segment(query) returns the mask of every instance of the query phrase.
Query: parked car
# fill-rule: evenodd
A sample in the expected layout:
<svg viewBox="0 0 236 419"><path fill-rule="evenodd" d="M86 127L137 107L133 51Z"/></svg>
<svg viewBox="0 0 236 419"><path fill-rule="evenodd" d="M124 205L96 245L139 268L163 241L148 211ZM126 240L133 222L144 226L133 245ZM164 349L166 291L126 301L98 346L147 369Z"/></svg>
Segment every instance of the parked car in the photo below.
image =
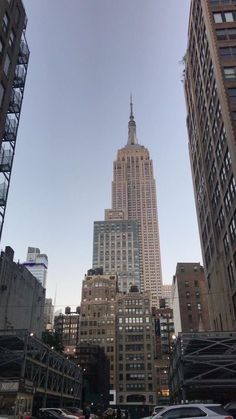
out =
<svg viewBox="0 0 236 419"><path fill-rule="evenodd" d="M61 418L74 419L78 419L77 416L70 414L71 413L64 408L42 408L38 410L40 411L38 412L54 412L60 416Z"/></svg>
<svg viewBox="0 0 236 419"><path fill-rule="evenodd" d="M178 405L166 406L156 415L151 419L164 419L197 418L201 419L204 416L206 419L208 417L212 419L233 419L232 416L229 416L225 409L219 404L188 404L184 405Z"/></svg>
<svg viewBox="0 0 236 419"><path fill-rule="evenodd" d="M165 406L155 406L153 409L152 416L154 416L158 414L164 407Z"/></svg>
<svg viewBox="0 0 236 419"><path fill-rule="evenodd" d="M71 414L82 419L84 419L83 410L79 408L75 407L66 407L66 410Z"/></svg>
<svg viewBox="0 0 236 419"><path fill-rule="evenodd" d="M38 418L36 419L67 419L66 416L64 416L53 411L49 410L39 409L39 411L36 417Z"/></svg>
<svg viewBox="0 0 236 419"><path fill-rule="evenodd" d="M236 402L231 402L227 404L224 407L224 408L227 412L229 414L235 419L236 419Z"/></svg>

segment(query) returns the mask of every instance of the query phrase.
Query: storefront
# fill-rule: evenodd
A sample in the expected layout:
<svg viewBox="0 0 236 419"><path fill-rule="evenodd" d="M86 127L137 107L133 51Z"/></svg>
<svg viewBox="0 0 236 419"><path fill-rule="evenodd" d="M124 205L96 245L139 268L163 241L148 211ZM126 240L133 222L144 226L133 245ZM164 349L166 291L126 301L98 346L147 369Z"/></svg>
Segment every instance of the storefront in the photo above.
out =
<svg viewBox="0 0 236 419"><path fill-rule="evenodd" d="M33 390L33 385L30 381L26 380L0 380L0 416L2 416L11 419L27 419L31 417L32 411L34 391Z"/></svg>

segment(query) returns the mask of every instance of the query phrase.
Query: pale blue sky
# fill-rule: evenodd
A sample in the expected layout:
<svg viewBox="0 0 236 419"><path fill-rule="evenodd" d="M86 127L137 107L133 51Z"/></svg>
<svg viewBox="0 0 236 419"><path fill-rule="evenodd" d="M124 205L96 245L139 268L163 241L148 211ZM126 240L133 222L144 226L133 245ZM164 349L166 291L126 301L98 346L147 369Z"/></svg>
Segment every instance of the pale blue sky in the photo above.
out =
<svg viewBox="0 0 236 419"><path fill-rule="evenodd" d="M171 283L177 261L201 261L201 257L188 153L188 145L185 121L186 115L180 62L186 50L189 0L24 0L28 18L27 37L31 53L24 100L2 242L2 248L9 244L15 249L15 258L24 261L28 246L36 246L49 256L48 285L47 296L54 296L57 283L57 306L76 305L80 303L81 283L85 273L92 263L93 221L104 219L104 209L111 206L112 165L118 149L126 143L129 112L129 95L132 90L139 142L148 147L153 158L157 188L162 265L164 283Z"/></svg>

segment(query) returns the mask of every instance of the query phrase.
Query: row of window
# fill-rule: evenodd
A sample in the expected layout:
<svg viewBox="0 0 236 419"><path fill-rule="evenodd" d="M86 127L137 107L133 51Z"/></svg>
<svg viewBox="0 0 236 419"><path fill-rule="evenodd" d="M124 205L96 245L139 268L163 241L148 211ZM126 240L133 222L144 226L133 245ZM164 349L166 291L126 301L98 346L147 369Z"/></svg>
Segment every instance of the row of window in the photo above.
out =
<svg viewBox="0 0 236 419"><path fill-rule="evenodd" d="M236 5L236 0L210 0L210 4L213 6L222 5L228 5L233 4L231 5Z"/></svg>
<svg viewBox="0 0 236 419"><path fill-rule="evenodd" d="M236 12L232 11L226 12L214 12L213 15L214 21L215 23L232 22L236 21Z"/></svg>
<svg viewBox="0 0 236 419"><path fill-rule="evenodd" d="M231 46L227 47L223 47L219 49L220 55L223 60L228 60L235 59L236 55L236 47L234 46Z"/></svg>
<svg viewBox="0 0 236 419"><path fill-rule="evenodd" d="M134 317L130 318L132 317L127 318L127 317L123 319L122 317L119 317L119 324L122 324L123 322L128 323L144 323L144 322L148 323L150 322L150 318L148 317L136 317L136 318Z"/></svg>
<svg viewBox="0 0 236 419"><path fill-rule="evenodd" d="M236 28L225 28L223 29L216 29L216 35L218 40L229 40L236 39Z"/></svg>
<svg viewBox="0 0 236 419"><path fill-rule="evenodd" d="M213 6L216 6L224 4L236 4L236 0L210 0L210 4Z"/></svg>
<svg viewBox="0 0 236 419"><path fill-rule="evenodd" d="M192 306L191 303L187 303L187 310L190 311L192 310ZM201 310L202 308L201 303L197 303L197 310Z"/></svg>

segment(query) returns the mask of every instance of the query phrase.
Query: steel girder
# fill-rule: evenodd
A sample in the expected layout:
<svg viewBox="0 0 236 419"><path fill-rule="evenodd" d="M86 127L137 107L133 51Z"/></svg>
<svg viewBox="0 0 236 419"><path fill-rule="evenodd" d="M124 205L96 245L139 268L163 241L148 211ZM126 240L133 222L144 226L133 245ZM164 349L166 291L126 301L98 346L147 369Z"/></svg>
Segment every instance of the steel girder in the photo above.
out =
<svg viewBox="0 0 236 419"><path fill-rule="evenodd" d="M68 359L64 356L56 352L33 336L30 336L27 331L17 330L13 331L0 331L0 378L23 378L32 382L36 393L44 393L44 404L46 404L47 394L52 394L58 397L62 400L70 399L77 401L81 401L82 381L82 376L81 369L73 362Z"/></svg>
<svg viewBox="0 0 236 419"><path fill-rule="evenodd" d="M197 333L179 333L170 362L170 376L169 374L171 394L174 399L179 401L194 397L195 392L198 396L202 394L202 399L210 399L215 397L210 397L215 393L221 389L223 393L226 388L236 390L236 332L202 332Z"/></svg>

